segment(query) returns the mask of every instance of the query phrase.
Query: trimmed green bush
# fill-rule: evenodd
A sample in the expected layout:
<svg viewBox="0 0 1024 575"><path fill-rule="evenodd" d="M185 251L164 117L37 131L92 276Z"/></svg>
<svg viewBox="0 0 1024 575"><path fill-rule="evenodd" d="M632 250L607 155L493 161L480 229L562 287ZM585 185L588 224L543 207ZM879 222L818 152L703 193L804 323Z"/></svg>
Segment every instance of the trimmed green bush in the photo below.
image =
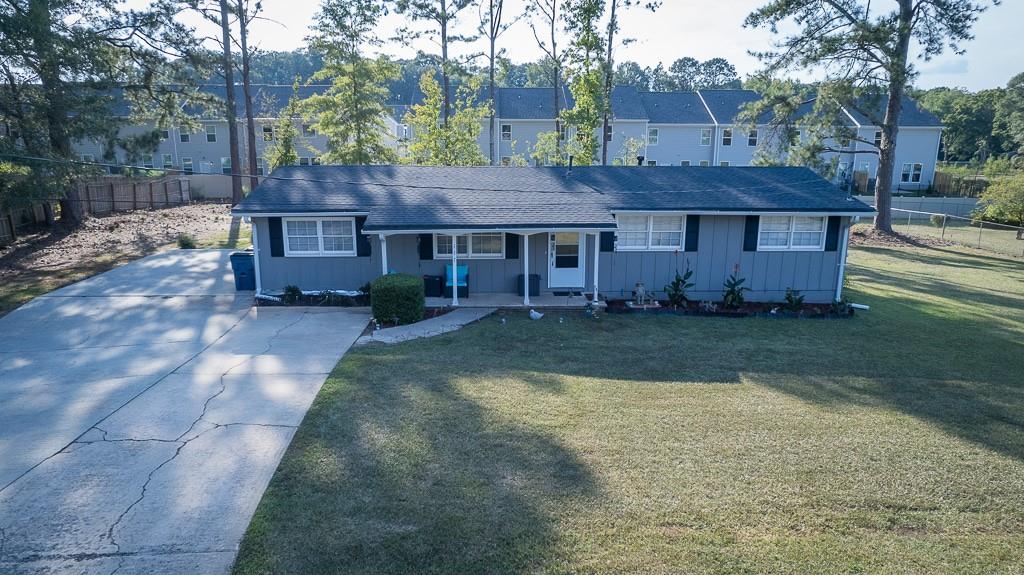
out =
<svg viewBox="0 0 1024 575"><path fill-rule="evenodd" d="M371 286L371 306L374 317L381 322L388 323L406 324L420 321L424 316L425 301L424 284L422 278L407 274L388 274L375 279Z"/></svg>

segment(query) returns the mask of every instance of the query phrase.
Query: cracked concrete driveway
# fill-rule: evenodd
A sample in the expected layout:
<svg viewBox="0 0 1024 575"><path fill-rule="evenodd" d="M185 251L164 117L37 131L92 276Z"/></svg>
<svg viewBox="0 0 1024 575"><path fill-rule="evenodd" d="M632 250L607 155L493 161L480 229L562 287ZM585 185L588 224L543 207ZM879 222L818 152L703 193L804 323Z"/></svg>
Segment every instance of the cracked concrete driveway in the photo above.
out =
<svg viewBox="0 0 1024 575"><path fill-rule="evenodd" d="M244 530L291 437L330 370L366 326L370 314L359 310L299 308L250 308L251 294L234 294L226 250L197 250L160 253L38 298L0 319L0 573L226 573L231 565Z"/></svg>

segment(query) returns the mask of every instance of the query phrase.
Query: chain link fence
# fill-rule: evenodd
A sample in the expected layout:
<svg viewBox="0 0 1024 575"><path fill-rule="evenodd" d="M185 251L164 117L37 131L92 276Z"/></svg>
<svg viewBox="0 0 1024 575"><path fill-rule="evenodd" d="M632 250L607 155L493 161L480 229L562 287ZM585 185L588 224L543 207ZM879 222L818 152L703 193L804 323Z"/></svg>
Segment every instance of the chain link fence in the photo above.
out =
<svg viewBox="0 0 1024 575"><path fill-rule="evenodd" d="M1017 257L1024 257L1024 227L1019 227L946 214L892 208L891 213L893 230L912 236L923 236L936 238L971 247Z"/></svg>

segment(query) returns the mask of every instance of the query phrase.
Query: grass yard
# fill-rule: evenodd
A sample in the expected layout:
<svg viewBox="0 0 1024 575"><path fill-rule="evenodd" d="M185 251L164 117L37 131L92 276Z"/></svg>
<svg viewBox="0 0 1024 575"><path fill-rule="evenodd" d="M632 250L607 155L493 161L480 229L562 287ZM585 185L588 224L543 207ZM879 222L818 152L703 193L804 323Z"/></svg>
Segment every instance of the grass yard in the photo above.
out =
<svg viewBox="0 0 1024 575"><path fill-rule="evenodd" d="M248 528L235 573L604 573L1022 573L1024 562L1024 264L957 248L858 248L851 252L851 300L873 307L851 320L795 320L612 316L589 321L573 312L531 323L522 312L510 313L504 326L495 315L454 334L396 345L353 349L336 367L297 433Z"/></svg>
<svg viewBox="0 0 1024 575"><path fill-rule="evenodd" d="M984 250L1017 257L1024 257L1024 240L1017 239L1017 231L1014 227L986 223L984 228L973 224L968 220L964 220L949 218L944 233L941 225L937 226L926 220L913 220L908 224L907 220L896 215L893 219L893 229L897 232L911 235L935 238L975 248L979 247Z"/></svg>

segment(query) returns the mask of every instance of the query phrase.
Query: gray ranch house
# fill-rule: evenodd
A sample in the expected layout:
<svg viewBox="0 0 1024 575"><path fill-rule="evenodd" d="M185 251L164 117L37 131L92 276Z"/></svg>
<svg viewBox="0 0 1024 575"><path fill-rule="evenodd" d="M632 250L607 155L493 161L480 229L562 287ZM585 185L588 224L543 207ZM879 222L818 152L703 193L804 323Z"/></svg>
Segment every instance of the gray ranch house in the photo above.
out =
<svg viewBox="0 0 1024 575"><path fill-rule="evenodd" d="M807 302L826 303L840 298L851 221L875 212L808 169L795 167L429 167L407 166L296 166L279 168L232 210L235 215L252 218L257 288L260 293L280 293L287 284L306 290L357 289L382 274L398 272L422 276L444 276L452 270L469 269L466 290L451 290L450 298L434 305L497 301L531 306L530 298L586 292L609 300L630 298L638 281L657 293L679 272L694 270L691 299L720 300L723 281L734 272L748 280L750 301L781 301L788 287L803 292ZM523 290L523 277L532 277L538 291Z"/></svg>

